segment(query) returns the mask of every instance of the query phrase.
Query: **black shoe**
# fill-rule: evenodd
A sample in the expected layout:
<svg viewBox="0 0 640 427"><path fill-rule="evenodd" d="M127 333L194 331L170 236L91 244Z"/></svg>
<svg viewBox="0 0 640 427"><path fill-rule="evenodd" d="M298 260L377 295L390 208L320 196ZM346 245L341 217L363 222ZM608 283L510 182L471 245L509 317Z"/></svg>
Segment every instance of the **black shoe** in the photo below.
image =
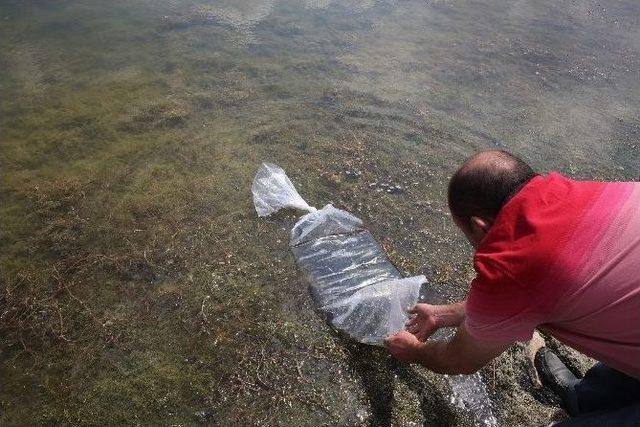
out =
<svg viewBox="0 0 640 427"><path fill-rule="evenodd" d="M556 355L547 348L543 346L536 354L534 361L535 366L541 376L543 383L552 389L562 400L565 406L570 406L569 397L570 391L580 380L566 366Z"/></svg>

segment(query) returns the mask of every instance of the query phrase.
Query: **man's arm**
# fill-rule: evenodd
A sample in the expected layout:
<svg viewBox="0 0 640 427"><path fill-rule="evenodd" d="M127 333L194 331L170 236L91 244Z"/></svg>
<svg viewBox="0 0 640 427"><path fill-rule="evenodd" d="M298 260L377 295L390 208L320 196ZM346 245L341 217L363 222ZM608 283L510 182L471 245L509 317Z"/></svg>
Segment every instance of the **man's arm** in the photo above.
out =
<svg viewBox="0 0 640 427"><path fill-rule="evenodd" d="M446 374L473 374L508 348L514 342L483 341L473 338L466 329L465 324L461 323L451 340L422 342L409 332L403 331L386 338L384 344L394 357L405 362L418 363L437 373Z"/></svg>

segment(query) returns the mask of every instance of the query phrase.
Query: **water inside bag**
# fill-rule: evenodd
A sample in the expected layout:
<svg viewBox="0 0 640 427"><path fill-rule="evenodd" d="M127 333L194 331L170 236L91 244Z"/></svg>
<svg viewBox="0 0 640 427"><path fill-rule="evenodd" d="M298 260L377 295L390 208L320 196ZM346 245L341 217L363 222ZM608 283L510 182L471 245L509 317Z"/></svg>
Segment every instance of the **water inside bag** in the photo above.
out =
<svg viewBox="0 0 640 427"><path fill-rule="evenodd" d="M423 300L433 303L442 303L441 298L426 282L425 275L403 278L359 218L330 204L318 210L308 205L299 194L283 169L274 164L263 163L257 173L252 186L253 199L258 216L267 216L283 208L293 208L309 212L298 220L291 231L289 244L298 265L308 280L311 294L317 309L325 315L332 326L363 344L381 345L384 337L402 330L407 317L406 309ZM452 390L451 403L472 414L476 425L489 426L497 425L486 387L478 373L471 375L447 376ZM452 331L440 330L433 337L437 339L446 339Z"/></svg>
<svg viewBox="0 0 640 427"><path fill-rule="evenodd" d="M347 212L328 205L319 210L309 206L299 195L283 170L276 165L265 163L260 167L252 186L254 203L259 216L265 216L285 207L309 211L293 227L290 238L290 246L298 265L309 282L311 294L318 310L325 314L333 326L358 341L366 344L381 345L384 337L402 330L407 319L406 308L417 304L421 285L426 281L424 276L404 278L387 257L369 231L364 228L361 220Z"/></svg>

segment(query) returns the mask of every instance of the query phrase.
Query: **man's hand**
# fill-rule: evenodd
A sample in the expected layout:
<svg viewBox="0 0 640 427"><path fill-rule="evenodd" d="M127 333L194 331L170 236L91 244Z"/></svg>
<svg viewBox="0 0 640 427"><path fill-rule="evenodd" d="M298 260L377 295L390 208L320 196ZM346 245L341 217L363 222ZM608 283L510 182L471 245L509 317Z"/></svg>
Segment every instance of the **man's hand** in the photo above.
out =
<svg viewBox="0 0 640 427"><path fill-rule="evenodd" d="M439 327L437 320L437 315L434 311L435 306L427 304L418 304L408 310L408 313L414 316L405 323L406 330L415 336L419 341L424 341L436 331Z"/></svg>
<svg viewBox="0 0 640 427"><path fill-rule="evenodd" d="M417 304L407 312L413 316L410 320L406 322L406 330L415 335L420 341L424 341L438 329L442 327L456 327L461 324L465 316L465 302L443 305Z"/></svg>
<svg viewBox="0 0 640 427"><path fill-rule="evenodd" d="M420 361L420 351L423 345L414 335L406 331L401 331L384 339L384 344L392 356L400 361L412 363Z"/></svg>

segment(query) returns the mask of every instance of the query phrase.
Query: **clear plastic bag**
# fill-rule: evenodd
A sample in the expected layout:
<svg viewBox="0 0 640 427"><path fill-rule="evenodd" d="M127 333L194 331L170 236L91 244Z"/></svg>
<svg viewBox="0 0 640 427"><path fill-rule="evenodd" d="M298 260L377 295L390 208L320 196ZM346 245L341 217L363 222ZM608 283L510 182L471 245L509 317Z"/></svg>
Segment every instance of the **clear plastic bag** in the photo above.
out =
<svg viewBox="0 0 640 427"><path fill-rule="evenodd" d="M309 282L311 294L318 310L325 314L332 325L362 343L381 345L384 337L402 330L407 319L406 308L417 304L421 285L425 280L424 276L403 278L370 233L365 229L361 220L347 212L328 205L318 210L308 205L298 193L282 168L265 162L259 169L252 186L254 205L259 216L267 216L283 208L293 208L309 211L293 227L290 238L290 246L298 265Z"/></svg>
<svg viewBox="0 0 640 427"><path fill-rule="evenodd" d="M384 336L395 333L403 329L407 317L405 310L417 303L421 285L425 280L424 276L404 278L390 261L368 230L364 229L361 220L346 212L327 205L322 209L304 216L294 227L291 233L290 245L298 265L309 281L311 293L318 309L327 315L333 326L347 333L359 342L380 345Z"/></svg>
<svg viewBox="0 0 640 427"><path fill-rule="evenodd" d="M283 208L290 208L310 211L314 211L315 208L310 207L298 193L283 169L276 165L269 163L263 163L255 176L252 186L252 190L255 209L259 217L267 216Z"/></svg>

